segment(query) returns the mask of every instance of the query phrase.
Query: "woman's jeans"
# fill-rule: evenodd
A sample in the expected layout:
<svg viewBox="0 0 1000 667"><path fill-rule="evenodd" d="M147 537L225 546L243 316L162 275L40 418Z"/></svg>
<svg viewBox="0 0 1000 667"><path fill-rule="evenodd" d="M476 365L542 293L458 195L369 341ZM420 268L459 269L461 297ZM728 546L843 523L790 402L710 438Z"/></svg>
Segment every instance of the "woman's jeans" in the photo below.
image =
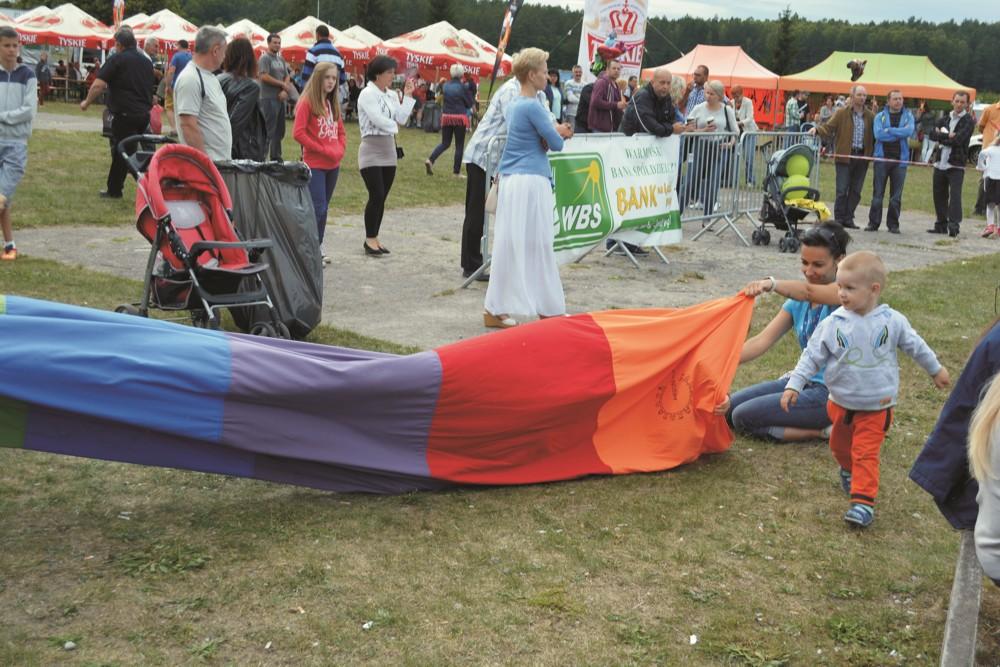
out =
<svg viewBox="0 0 1000 667"><path fill-rule="evenodd" d="M796 404L789 407L788 413L781 409L780 399L788 380L786 376L777 380L756 384L732 394L730 411L726 416L731 427L739 433L772 440L783 440L785 427L820 430L831 424L827 412L828 391L825 385L815 382L808 382L799 395Z"/></svg>
<svg viewBox="0 0 1000 667"><path fill-rule="evenodd" d="M454 137L456 145L453 168L453 174L461 174L461 166L464 148L466 129L464 125L447 125L441 127L442 138L441 142L435 148L430 155L429 160L433 164L443 152L449 148Z"/></svg>
<svg viewBox="0 0 1000 667"><path fill-rule="evenodd" d="M323 241L328 213L329 204L336 186L340 167L333 169L311 169L311 177L309 183L309 189L315 213L320 245Z"/></svg>

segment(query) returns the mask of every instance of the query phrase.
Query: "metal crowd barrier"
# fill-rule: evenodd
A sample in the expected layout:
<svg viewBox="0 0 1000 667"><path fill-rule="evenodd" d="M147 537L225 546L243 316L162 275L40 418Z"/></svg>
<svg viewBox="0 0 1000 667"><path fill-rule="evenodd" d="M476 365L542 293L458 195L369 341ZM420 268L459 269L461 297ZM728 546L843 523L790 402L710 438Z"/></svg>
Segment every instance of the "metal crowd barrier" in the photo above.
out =
<svg viewBox="0 0 1000 667"><path fill-rule="evenodd" d="M811 186L818 189L820 139L805 132L745 132L744 134L712 132L684 133L681 138L677 189L682 225L701 222L701 228L690 239L695 240L710 232L720 237L726 230L732 230L743 244L749 247L750 243L735 223L745 216L757 228L760 223L756 220L764 198L763 184L769 161L775 152L800 143L811 146L815 154L814 167L810 175ZM506 135L498 135L488 141L486 161L487 190L497 172L506 141ZM464 289L490 267L489 244L490 214L485 214L481 247L484 264L461 284ZM623 252L638 269L639 263L623 243L616 241L611 248L605 248L605 257L616 251ZM625 136L619 133L574 134L574 141ZM670 263L658 248L653 248L664 263ZM576 260L581 261L589 252Z"/></svg>
<svg viewBox="0 0 1000 667"><path fill-rule="evenodd" d="M686 223L701 222L701 228L691 239L696 240L704 234L711 231L719 235L727 229L732 229L745 245L750 245L734 223L735 218L733 205L738 184L739 159L740 155L738 134L728 132L692 132L681 135L678 194L682 226ZM723 226L716 232L715 228L720 222Z"/></svg>

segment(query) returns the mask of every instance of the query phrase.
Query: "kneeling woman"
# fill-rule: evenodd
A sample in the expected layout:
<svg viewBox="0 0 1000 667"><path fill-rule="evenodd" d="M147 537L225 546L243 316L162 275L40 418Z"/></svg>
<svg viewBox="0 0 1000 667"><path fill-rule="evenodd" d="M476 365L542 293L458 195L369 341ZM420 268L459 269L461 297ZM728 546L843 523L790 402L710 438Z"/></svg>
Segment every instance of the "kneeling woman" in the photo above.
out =
<svg viewBox="0 0 1000 667"><path fill-rule="evenodd" d="M785 333L794 330L799 347L804 349L820 321L840 305L837 287L835 283L838 263L846 254L846 249L851 239L842 226L834 222L827 222L808 229L802 237L801 268L805 281L775 280L771 278L749 284L744 291L751 297L770 291L787 298L783 307L761 332L746 341L739 356L741 364L757 358L773 347ZM770 440L788 442L822 438L828 436L823 430L831 424L826 410L828 393L821 370L805 387L796 405L786 412L780 408L780 398L788 379L787 374L775 380L763 382L738 391L715 409L717 413L724 414L736 432Z"/></svg>
<svg viewBox="0 0 1000 667"><path fill-rule="evenodd" d="M511 314L547 317L562 315L565 311L565 300L553 249L553 221L554 199L546 148L558 151L563 148L563 139L572 137L572 130L566 125L554 126L547 109L536 99L537 93L544 90L547 82L547 53L537 48L526 48L514 57L513 72L521 86L520 97L511 102L506 113L507 125L507 140L498 173L500 179L490 280L485 299L484 323L487 327L506 328L518 324Z"/></svg>

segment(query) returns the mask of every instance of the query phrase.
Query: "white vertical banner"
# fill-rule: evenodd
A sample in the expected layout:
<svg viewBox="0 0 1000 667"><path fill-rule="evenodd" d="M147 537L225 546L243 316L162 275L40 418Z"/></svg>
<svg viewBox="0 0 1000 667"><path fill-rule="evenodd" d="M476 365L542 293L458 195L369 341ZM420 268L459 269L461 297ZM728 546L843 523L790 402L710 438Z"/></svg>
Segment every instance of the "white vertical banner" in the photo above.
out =
<svg viewBox="0 0 1000 667"><path fill-rule="evenodd" d="M612 31L616 34L615 43L621 42L625 50L619 61L622 65L622 76L627 78L633 75L639 76L644 48L647 13L647 0L585 0L584 12L578 58L578 62L584 69L586 78L591 81L594 77L590 72L590 67L599 46L605 43Z"/></svg>

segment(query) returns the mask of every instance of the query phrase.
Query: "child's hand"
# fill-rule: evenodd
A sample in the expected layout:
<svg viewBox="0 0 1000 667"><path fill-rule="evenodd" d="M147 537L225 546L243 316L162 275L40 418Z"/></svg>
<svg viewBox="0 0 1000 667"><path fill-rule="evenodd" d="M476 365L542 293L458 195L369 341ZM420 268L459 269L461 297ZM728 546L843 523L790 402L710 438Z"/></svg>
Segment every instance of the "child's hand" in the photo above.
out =
<svg viewBox="0 0 1000 667"><path fill-rule="evenodd" d="M713 413L716 415L725 415L729 410L731 406L731 400L729 395L727 394L724 401L713 408Z"/></svg>
<svg viewBox="0 0 1000 667"><path fill-rule="evenodd" d="M780 400L780 405L783 411L789 412L789 406L794 406L797 402L798 392L792 389L785 389Z"/></svg>
<svg viewBox="0 0 1000 667"><path fill-rule="evenodd" d="M938 373L933 376L933 380L937 389L942 389L950 385L950 377L946 368L942 366Z"/></svg>

